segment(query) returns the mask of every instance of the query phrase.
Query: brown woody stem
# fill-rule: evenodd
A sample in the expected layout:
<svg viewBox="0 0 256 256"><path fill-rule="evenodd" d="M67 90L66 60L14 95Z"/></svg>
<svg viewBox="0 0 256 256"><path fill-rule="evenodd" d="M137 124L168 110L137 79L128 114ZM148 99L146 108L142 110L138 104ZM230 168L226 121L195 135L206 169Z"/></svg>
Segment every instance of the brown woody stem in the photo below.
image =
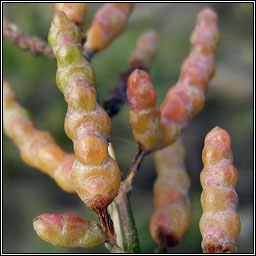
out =
<svg viewBox="0 0 256 256"><path fill-rule="evenodd" d="M107 209L105 208L101 209L101 208L96 210L98 216L102 229L106 234L108 241L109 241L113 240L114 234L115 236L114 231L113 224L107 212Z"/></svg>
<svg viewBox="0 0 256 256"><path fill-rule="evenodd" d="M33 55L43 55L49 58L54 59L55 57L50 47L47 42L46 42L42 39L38 37L29 35L27 34L14 23L5 18L3 18L3 35L7 38L14 44L18 47L24 50L30 51ZM83 53L84 55L87 59L89 61L93 58L96 53L97 52L91 51L89 52L85 52ZM82 45L86 42L86 37L83 41Z"/></svg>
<svg viewBox="0 0 256 256"><path fill-rule="evenodd" d="M25 33L15 24L4 18L3 21L3 32L4 36L17 46L22 49L29 51L34 55L44 55L47 57L52 59L55 58L51 48L50 47L47 42L38 37L32 36Z"/></svg>
<svg viewBox="0 0 256 256"><path fill-rule="evenodd" d="M127 99L126 93L127 85L127 80L130 74L130 73L134 70L130 69L125 72L121 73L120 76L119 82L115 88L111 91L109 93L107 96L106 100L104 101L103 106L106 111L110 117L111 117L117 114L126 101Z"/></svg>
<svg viewBox="0 0 256 256"><path fill-rule="evenodd" d="M130 168L130 170L126 178L126 179L121 183L126 185L122 185L126 187L126 192L127 194L131 191L132 187L133 180L136 173L139 168L141 163L143 159L143 158L147 152L144 150L140 148L139 149L132 164Z"/></svg>
<svg viewBox="0 0 256 256"><path fill-rule="evenodd" d="M113 223L108 213L106 208L102 208L104 209L97 209L97 213L102 229L106 235L107 239L105 245L106 248L112 253L124 253L123 249L118 246L116 240L116 235L114 230Z"/></svg>
<svg viewBox="0 0 256 256"><path fill-rule="evenodd" d="M119 192L116 201L118 203L120 214L121 219L124 232L125 239L124 246L126 252L131 253L136 253L140 252L140 248L138 236L137 231L130 204L129 195L132 188L132 184L136 173L142 161L144 156L146 153L143 149L139 149L134 160L132 164L129 172L126 178L121 184Z"/></svg>

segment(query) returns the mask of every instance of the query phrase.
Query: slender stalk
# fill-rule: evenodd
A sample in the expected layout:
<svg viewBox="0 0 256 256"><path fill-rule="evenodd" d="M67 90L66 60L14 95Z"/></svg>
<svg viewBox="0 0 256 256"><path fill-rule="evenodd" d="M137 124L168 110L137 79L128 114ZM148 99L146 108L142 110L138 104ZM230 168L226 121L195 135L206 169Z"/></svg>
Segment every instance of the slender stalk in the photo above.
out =
<svg viewBox="0 0 256 256"><path fill-rule="evenodd" d="M124 246L125 252L132 253L139 253L140 251L140 247L137 230L133 216L132 209L131 211L129 196L125 193L120 193L116 199L116 201L119 205L120 215L124 232Z"/></svg>
<svg viewBox="0 0 256 256"><path fill-rule="evenodd" d="M119 192L116 201L119 207L120 215L124 232L124 239L125 237L124 245L125 251L129 253L136 253L140 252L140 248L137 230L136 227L131 208L129 196L132 188L132 184L136 173L142 161L144 156L146 153L143 149L139 149L134 160L132 164L129 172L126 178L121 184Z"/></svg>
<svg viewBox="0 0 256 256"><path fill-rule="evenodd" d="M139 168L144 156L145 156L146 152L146 151L140 148L139 149L133 162L130 168L130 170L126 178L122 183L124 184L126 191L126 193L129 193L132 188L133 179L134 179L136 173Z"/></svg>
<svg viewBox="0 0 256 256"><path fill-rule="evenodd" d="M50 47L47 42L38 37L32 36L25 33L15 24L11 22L5 18L3 18L3 35L7 38L18 47L25 50L29 51L34 55L43 55L47 57L52 59L55 58L51 48Z"/></svg>
<svg viewBox="0 0 256 256"><path fill-rule="evenodd" d="M126 102L127 98L126 92L127 88L127 80L130 74L133 70L131 68L126 71L121 73L120 75L118 84L115 87L115 88L108 93L107 97L103 103L103 106L106 111L110 117L112 117L117 114L124 104Z"/></svg>
<svg viewBox="0 0 256 256"><path fill-rule="evenodd" d="M42 39L38 37L27 34L14 23L5 18L3 18L3 35L18 47L24 50L28 51L34 55L43 55L49 58L54 59L55 57L50 47L47 42ZM95 56L96 52L92 51L85 52L84 50L83 54L87 59L89 62ZM82 46L85 42L87 38L83 38Z"/></svg>

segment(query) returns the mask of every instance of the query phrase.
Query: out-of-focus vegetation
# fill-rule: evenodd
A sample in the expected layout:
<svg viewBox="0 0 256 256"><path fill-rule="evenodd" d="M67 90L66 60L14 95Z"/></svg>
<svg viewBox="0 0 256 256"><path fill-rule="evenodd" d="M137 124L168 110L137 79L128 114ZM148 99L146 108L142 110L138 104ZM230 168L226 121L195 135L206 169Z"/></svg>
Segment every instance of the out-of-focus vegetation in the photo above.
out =
<svg viewBox="0 0 256 256"><path fill-rule="evenodd" d="M96 55L92 62L97 74L97 86L101 102L118 81L120 72L127 69L129 55L135 46L136 38L143 32L153 28L159 33L159 50L150 72L158 91L159 103L163 100L167 89L178 80L180 65L189 52L189 36L194 27L197 13L204 7L210 6L216 10L219 16L219 26L221 34L221 40L217 50L217 72L209 87L204 110L192 120L183 134L187 152L187 168L192 181L190 193L191 207L191 221L189 229L180 245L167 250L171 253L201 253L201 236L199 231L198 222L202 212L200 204L201 189L199 175L202 168L201 155L204 137L208 131L217 125L227 130L231 134L234 163L239 173L237 191L240 201L238 209L241 218L242 228L238 244L238 253L253 253L253 247L253 119L253 3L136 3L126 31L105 50ZM80 216L95 219L95 214L85 207L76 194L68 194L60 190L49 177L22 163L17 147L4 135L3 148L3 249L4 253L72 253L107 252L103 245L92 249L68 249L58 248L39 239L33 229L32 219L44 212L57 213L71 212ZM63 124L67 106L55 83L56 62L45 57L36 57L15 47L5 38L3 44L3 75L16 89L19 100L31 112L37 127L51 132L61 146L67 151L72 152L72 143L65 135ZM131 199L143 253L151 253L156 246L149 233L149 220L153 211L152 196L152 188L155 177L153 157L149 155L144 161L136 177ZM4 3L4 16L17 24L26 32L46 39L53 11L52 3ZM137 149L127 117L127 104L112 121L112 139L121 171L126 173ZM90 4L84 27L87 29L94 14L101 4Z"/></svg>

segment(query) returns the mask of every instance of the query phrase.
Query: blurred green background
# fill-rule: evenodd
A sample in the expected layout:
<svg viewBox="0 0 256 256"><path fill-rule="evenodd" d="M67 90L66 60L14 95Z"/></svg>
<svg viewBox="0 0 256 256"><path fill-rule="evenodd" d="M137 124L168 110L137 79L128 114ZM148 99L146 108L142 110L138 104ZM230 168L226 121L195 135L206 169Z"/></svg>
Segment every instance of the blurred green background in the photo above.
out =
<svg viewBox="0 0 256 256"><path fill-rule="evenodd" d="M105 50L96 55L92 62L97 74L97 85L101 103L109 91L117 84L120 72L128 68L128 57L135 46L136 38L146 30L155 29L159 35L159 50L150 72L158 92L159 104L162 101L168 88L176 83L182 61L189 54L189 36L194 27L197 13L204 7L211 6L218 12L221 37L216 56L217 72L209 86L205 107L202 112L193 119L183 134L187 152L187 168L192 181L190 193L191 209L191 221L189 229L181 243L174 248L168 249L168 253L201 253L201 236L197 225L202 212L200 204L201 189L199 175L202 168L201 154L206 133L217 125L227 130L231 134L234 163L239 173L239 180L236 188L240 201L238 211L241 218L242 228L238 244L238 253L253 253L253 180L254 176L253 171L253 3L140 3L135 5L127 30ZM46 175L24 164L21 160L18 148L4 135L3 151L3 253L72 253L107 252L103 245L92 249L70 249L58 248L39 239L33 229L32 219L44 212L57 213L71 212L80 216L96 220L95 214L85 207L76 194L66 194ZM16 90L19 100L31 113L37 127L51 132L59 144L68 152L72 152L72 143L65 135L63 125L65 114L67 108L62 95L55 84L56 62L45 57L36 57L16 47L4 38L3 45L3 74ZM155 177L153 157L148 155L144 160L140 170L137 175L131 197L132 206L138 229L142 252L151 253L156 246L149 233L149 220L154 208L152 202L152 188ZM17 24L26 32L46 39L53 11L52 4L46 3L4 3L4 16ZM132 131L127 119L128 109L127 104L117 116L113 118L111 137L121 171L125 175L136 152L137 147L132 135ZM91 3L83 30L88 28L95 12L102 4Z"/></svg>

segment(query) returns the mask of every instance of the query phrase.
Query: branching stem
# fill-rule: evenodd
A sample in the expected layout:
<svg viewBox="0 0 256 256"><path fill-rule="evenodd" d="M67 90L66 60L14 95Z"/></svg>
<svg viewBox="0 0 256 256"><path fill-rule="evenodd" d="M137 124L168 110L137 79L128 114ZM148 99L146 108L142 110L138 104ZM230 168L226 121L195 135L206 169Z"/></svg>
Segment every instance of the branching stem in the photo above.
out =
<svg viewBox="0 0 256 256"><path fill-rule="evenodd" d="M131 166L128 174L126 178L122 183L126 188L127 194L129 193L132 188L132 184L136 173L139 168L144 156L145 156L146 152L146 151L140 148L139 149L133 162Z"/></svg>
<svg viewBox="0 0 256 256"><path fill-rule="evenodd" d="M131 253L136 253L140 252L140 248L138 236L137 231L130 204L129 196L132 188L132 184L136 173L142 161L144 156L146 153L143 149L139 149L134 160L132 164L129 172L126 178L121 184L119 192L116 201L118 203L122 225L123 227L125 239L124 247L126 252Z"/></svg>
<svg viewBox="0 0 256 256"><path fill-rule="evenodd" d="M125 238L125 242L124 246L126 252L131 252L135 253L140 251L138 236L132 212L130 204L129 195L132 188L132 184L136 173L146 153L143 149L139 149L133 162L130 168L130 170L125 180L121 184L120 191L115 201L117 202L120 213L120 217L123 227ZM4 18L3 21L3 35L18 47L28 51L35 55L43 55L52 59L55 57L48 43L39 37L28 35L15 24ZM123 105L126 100L126 95L127 79L129 75L135 68L130 68L128 71L121 74L119 84L110 94L104 105L110 116L115 115ZM106 228L106 232L108 235L109 240L105 244L107 249L112 253L124 253L123 249L116 244L114 230ZM101 215L99 213L101 224L105 227L112 227L110 218L105 211L105 213ZM95 56L96 52L83 52L89 62Z"/></svg>

